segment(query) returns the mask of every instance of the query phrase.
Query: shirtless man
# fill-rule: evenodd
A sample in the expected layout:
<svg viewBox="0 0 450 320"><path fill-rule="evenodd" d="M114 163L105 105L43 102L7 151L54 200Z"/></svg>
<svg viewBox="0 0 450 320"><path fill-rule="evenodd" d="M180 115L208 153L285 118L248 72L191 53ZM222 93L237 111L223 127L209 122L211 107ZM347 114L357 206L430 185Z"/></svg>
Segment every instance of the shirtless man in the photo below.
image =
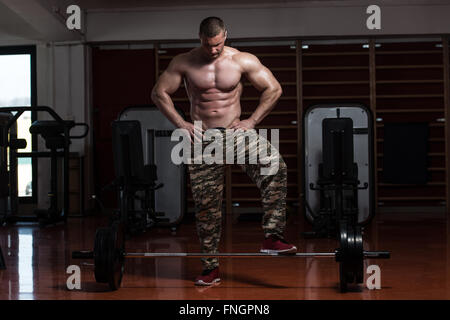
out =
<svg viewBox="0 0 450 320"><path fill-rule="evenodd" d="M252 129L266 117L275 105L282 93L281 86L269 69L262 65L256 56L225 46L227 31L222 20L216 17L210 17L201 21L199 35L202 45L174 58L159 79L152 91L152 99L162 113L178 128L186 129L191 134L191 141L199 138L198 130L194 130L194 123L187 122L178 114L170 97L180 86L183 80L191 104L190 113L192 121L202 121L202 130L217 129L224 133L226 128L243 131ZM196 209L196 221L197 229L203 253L218 253L221 228L221 216L223 189L224 164L188 164L192 191ZM240 166L256 184L261 192L264 214L262 223L265 239L262 245L261 252L271 253L275 252L292 253L298 249L284 240L287 180L287 170L286 165L277 149L270 157L276 157L279 164L278 171L272 175L261 175L259 170L264 164L245 164ZM240 98L243 88L241 81L242 76L246 77L261 94L259 105L248 119L240 120L241 112ZM214 258L202 259L204 272L194 281L198 285L210 285L220 281L218 259ZM230 146L226 147L225 153L230 151ZM231 146L231 152L235 151L235 146ZM271 145L268 141L263 142Z"/></svg>

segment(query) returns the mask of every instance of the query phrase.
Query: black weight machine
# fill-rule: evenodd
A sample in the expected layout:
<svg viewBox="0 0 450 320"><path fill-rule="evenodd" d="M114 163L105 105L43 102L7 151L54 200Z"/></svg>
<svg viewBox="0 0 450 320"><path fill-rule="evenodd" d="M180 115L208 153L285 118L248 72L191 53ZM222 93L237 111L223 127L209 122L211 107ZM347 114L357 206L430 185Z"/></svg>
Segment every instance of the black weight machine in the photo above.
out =
<svg viewBox="0 0 450 320"><path fill-rule="evenodd" d="M128 235L144 232L153 226L170 227L173 233L176 229L176 225L180 223L187 207L186 198L186 175L184 166L175 164L171 160L171 150L178 143L171 140L172 133L177 128L153 105L126 106L119 114L117 120L112 123L113 154L115 178L112 183L103 187L100 191L105 191L113 188L117 191L118 209L113 211L111 222L123 219L124 229ZM102 211L107 212L100 198L95 196ZM184 120L185 116L181 109L174 107Z"/></svg>
<svg viewBox="0 0 450 320"><path fill-rule="evenodd" d="M144 166L143 149L141 127L140 122L136 120L117 120L112 123L113 154L115 173L116 178L112 184L117 188L119 208L112 220L120 220L123 224L126 232L130 235L143 232L160 222L167 222L168 219L158 217L155 208L155 191L164 185L161 183L157 184L157 168L153 161ZM154 132L150 139L154 139ZM135 208L138 204L141 208Z"/></svg>
<svg viewBox="0 0 450 320"><path fill-rule="evenodd" d="M366 142L361 143L362 139L358 140L358 144L354 145L354 135L360 134L370 137L368 128L355 129L353 119L348 116L341 116L341 108L334 108L331 112L325 108L315 110L317 114L323 112L322 116L321 136L322 142L320 151L317 145L309 147L316 148L315 155L310 154L309 164L310 170L317 168L317 179L309 176L309 185L304 187L309 188L308 192L317 192L316 211L312 209L306 196L304 200L306 210L311 217L313 230L302 234L306 237L334 238L339 236L341 226L347 224L353 227L360 226L359 190L369 191L369 182L361 183L359 179L358 164L355 160L355 152L364 152L358 149ZM363 163L359 163L365 170L370 171L372 167L367 163ZM348 110L355 109L360 106L349 105ZM370 143L366 143L365 148L369 149ZM362 119L356 119L359 123ZM362 108L363 112L368 111ZM335 111L336 115L332 116Z"/></svg>
<svg viewBox="0 0 450 320"><path fill-rule="evenodd" d="M4 203L4 208L3 223L7 222L30 221L39 221L40 225L43 226L66 220L69 209L69 152L71 139L80 139L87 136L89 129L88 125L84 123L76 123L70 120L63 120L52 108L45 106L37 106L33 107L6 107L0 109L1 113L10 113L11 115L7 121L1 127L1 136L0 146L5 150L9 147L9 170L5 171L6 165L2 166L1 172L5 174L9 182L7 188L0 195L3 199L7 198L9 203ZM51 162L50 187L48 194L50 201L50 206L46 209L35 209L33 217L26 217L17 215L18 205L17 174L17 158L50 158ZM10 130L15 125L17 120L25 111L38 112L45 112L51 116L54 120L37 120L32 123L29 130L32 135L39 135L44 139L46 147L51 151L48 152L41 152L37 151L17 153L18 149L26 148L27 144L25 139L18 139L15 130ZM58 192L57 165L58 157L63 157L63 206L60 210L58 207ZM80 135L70 135L70 131L74 128L80 126L85 127L85 132Z"/></svg>
<svg viewBox="0 0 450 320"><path fill-rule="evenodd" d="M358 208L358 198L357 189L366 189L368 186L367 182L363 187L357 187L360 183L358 180L358 166L353 160L353 121L349 118L328 118L323 121L323 162L319 164L319 178L317 182L318 187L315 187L314 183L310 183L309 187L312 190L320 191L320 210L314 221L313 227L315 231L303 233L305 236L314 237L336 237L338 232L337 228L342 219L354 226L357 224Z"/></svg>

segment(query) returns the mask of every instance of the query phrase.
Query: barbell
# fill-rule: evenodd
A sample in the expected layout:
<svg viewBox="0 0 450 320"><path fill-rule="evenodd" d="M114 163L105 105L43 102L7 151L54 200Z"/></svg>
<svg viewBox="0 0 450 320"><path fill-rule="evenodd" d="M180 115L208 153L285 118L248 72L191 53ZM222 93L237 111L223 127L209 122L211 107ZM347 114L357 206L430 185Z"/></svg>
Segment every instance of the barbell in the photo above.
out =
<svg viewBox="0 0 450 320"><path fill-rule="evenodd" d="M122 225L117 222L108 227L99 228L96 232L93 251L76 251L72 252L72 259L94 259L94 272L96 281L100 283L108 283L111 290L117 290L120 286L124 270L124 258L161 258L166 257L189 258L202 258L206 257L225 258L317 258L334 257L336 262L339 262L339 268L340 288L341 292L347 292L347 284L358 283L362 283L364 276L364 269L363 260L367 258L372 259L390 259L390 252L386 251L365 251L363 246L361 226L353 226L343 220L339 226L340 232L339 239L340 247L333 252L308 252L287 254L277 253L185 253L145 252L141 253L124 251L124 234Z"/></svg>

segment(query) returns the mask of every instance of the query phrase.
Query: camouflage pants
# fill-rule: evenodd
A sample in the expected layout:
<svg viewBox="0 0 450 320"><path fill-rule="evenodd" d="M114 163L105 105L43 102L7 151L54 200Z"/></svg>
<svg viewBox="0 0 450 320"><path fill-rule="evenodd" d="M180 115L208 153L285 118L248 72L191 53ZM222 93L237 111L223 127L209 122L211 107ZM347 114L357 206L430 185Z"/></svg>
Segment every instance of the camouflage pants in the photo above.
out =
<svg viewBox="0 0 450 320"><path fill-rule="evenodd" d="M287 166L277 149L273 148L268 140L258 135L257 141L246 143L236 138L231 145L223 143L223 159L233 159L239 166L252 180L260 190L263 210L262 226L265 237L274 234L283 237L286 220ZM224 176L224 167L231 162L206 164L204 160L201 164L192 163L188 165L191 183L191 188L195 204L196 226L201 245L202 252L209 253L217 253L221 234L221 216ZM251 156L251 150L258 150L257 146L262 146L265 144L269 153L264 157L259 157L256 164L248 163ZM202 258L203 269L213 269L219 265L217 258ZM267 175L267 169L276 162L279 166ZM243 150L245 150L245 163L240 165L237 161L240 154L240 164L244 156ZM210 142L202 143L202 152ZM221 128L220 132L223 136L225 142L225 130ZM266 174L261 174L262 168L266 168Z"/></svg>

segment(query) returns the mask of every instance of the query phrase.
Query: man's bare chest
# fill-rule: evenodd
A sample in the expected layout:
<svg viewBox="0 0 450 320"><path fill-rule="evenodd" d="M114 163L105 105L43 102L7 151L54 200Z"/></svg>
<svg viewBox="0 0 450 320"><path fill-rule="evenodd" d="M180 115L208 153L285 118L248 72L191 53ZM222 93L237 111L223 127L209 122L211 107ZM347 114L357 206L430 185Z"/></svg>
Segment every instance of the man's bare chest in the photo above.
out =
<svg viewBox="0 0 450 320"><path fill-rule="evenodd" d="M195 67L190 67L185 74L185 79L190 87L197 90L204 91L215 89L222 91L232 91L239 85L242 73L238 65L231 63L216 63L207 65Z"/></svg>

